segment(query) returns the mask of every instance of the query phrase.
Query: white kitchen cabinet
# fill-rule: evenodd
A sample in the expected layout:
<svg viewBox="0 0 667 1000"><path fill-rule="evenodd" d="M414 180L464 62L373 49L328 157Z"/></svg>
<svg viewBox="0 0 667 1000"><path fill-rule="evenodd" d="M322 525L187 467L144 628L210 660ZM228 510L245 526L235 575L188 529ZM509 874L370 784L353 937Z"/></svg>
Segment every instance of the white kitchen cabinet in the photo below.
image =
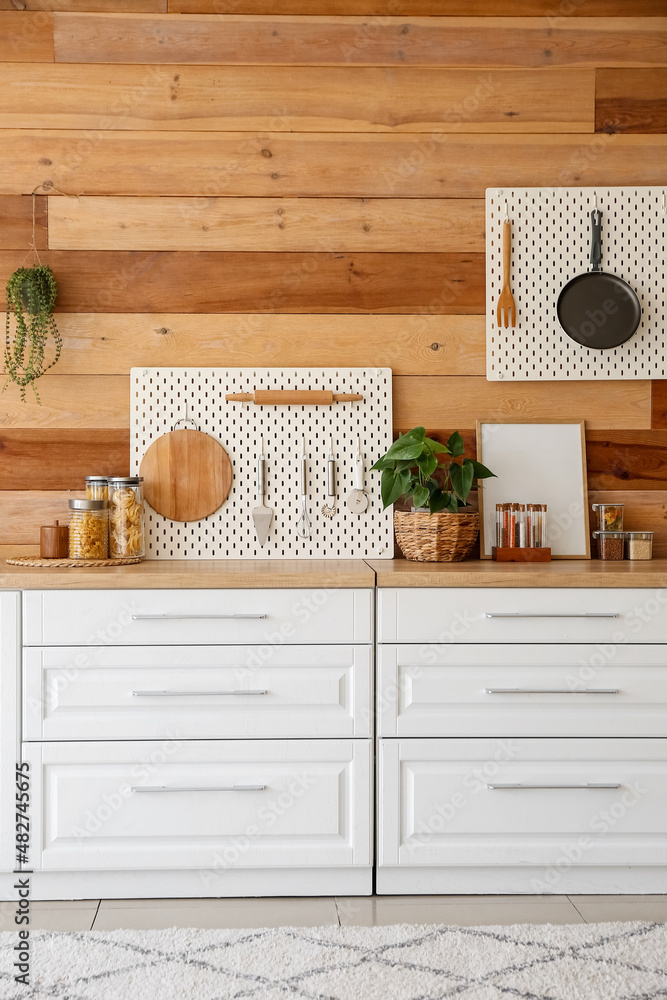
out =
<svg viewBox="0 0 667 1000"><path fill-rule="evenodd" d="M610 646L606 651L598 645L576 644L495 643L491 644L454 644L431 649L409 644L383 644L378 649L378 736L441 736L445 737L486 736L552 736L667 737L667 646L656 644Z"/></svg>
<svg viewBox="0 0 667 1000"><path fill-rule="evenodd" d="M425 647L461 643L592 643L611 644L664 642L666 636L667 590L622 589L486 588L389 588L378 590L378 642L417 643Z"/></svg>
<svg viewBox="0 0 667 1000"><path fill-rule="evenodd" d="M160 739L167 731L178 732L181 739L202 739L371 736L372 704L372 646L258 646L27 647L24 652L23 685L24 736L25 741Z"/></svg>
<svg viewBox="0 0 667 1000"><path fill-rule="evenodd" d="M369 894L372 890L373 785L373 647L374 597L372 589L135 590L26 591L23 595L22 753L33 771L33 892L37 898L155 896Z"/></svg>
<svg viewBox="0 0 667 1000"><path fill-rule="evenodd" d="M635 893L667 891L667 591L637 589L392 588L378 591L378 856L377 889L379 893Z"/></svg>
<svg viewBox="0 0 667 1000"><path fill-rule="evenodd" d="M521 739L499 740L473 739L400 739L381 741L379 769L383 807L379 833L381 865L550 866L568 844L574 854L579 848L581 862L590 865L667 865L667 740L635 739Z"/></svg>
<svg viewBox="0 0 667 1000"><path fill-rule="evenodd" d="M16 763L20 760L20 729L17 716L17 705L19 694L20 660L20 592L0 592L0 871L11 872L15 866L14 836L15 822Z"/></svg>
<svg viewBox="0 0 667 1000"><path fill-rule="evenodd" d="M23 642L25 646L87 645L256 644L282 645L289 644L372 643L373 591L368 589L272 590L211 590L58 591L29 591L24 593Z"/></svg>
<svg viewBox="0 0 667 1000"><path fill-rule="evenodd" d="M31 763L35 800L43 804L35 825L35 838L41 845L41 856L35 859L36 869L68 871L101 867L106 870L284 868L369 866L371 862L371 743L367 740L294 740L194 741L174 739L161 741L28 744L24 756Z"/></svg>

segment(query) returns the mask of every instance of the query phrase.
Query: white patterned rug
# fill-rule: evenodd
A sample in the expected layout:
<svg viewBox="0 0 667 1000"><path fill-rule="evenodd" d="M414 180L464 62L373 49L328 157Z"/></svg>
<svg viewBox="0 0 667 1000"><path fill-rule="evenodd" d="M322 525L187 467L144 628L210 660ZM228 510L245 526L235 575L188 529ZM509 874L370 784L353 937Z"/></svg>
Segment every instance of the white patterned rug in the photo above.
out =
<svg viewBox="0 0 667 1000"><path fill-rule="evenodd" d="M667 995L667 924L609 923L593 925L525 925L467 928L439 925L395 925L383 927L340 927L227 930L179 929L148 931L33 932L30 937L31 965L30 987L14 983L15 933L0 933L0 996L5 1000L337 1000L595 1000L664 1000Z"/></svg>

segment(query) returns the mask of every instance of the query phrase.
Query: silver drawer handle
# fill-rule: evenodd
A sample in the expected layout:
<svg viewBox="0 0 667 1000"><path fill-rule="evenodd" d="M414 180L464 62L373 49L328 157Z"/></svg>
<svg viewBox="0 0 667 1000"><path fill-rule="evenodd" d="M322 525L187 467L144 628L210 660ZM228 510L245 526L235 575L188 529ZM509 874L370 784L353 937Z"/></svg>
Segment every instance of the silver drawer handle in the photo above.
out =
<svg viewBox="0 0 667 1000"><path fill-rule="evenodd" d="M605 694L614 695L619 694L619 689L605 688L573 690L569 689L551 689L529 688L486 688L485 693L490 695L497 694L567 694L580 695Z"/></svg>
<svg viewBox="0 0 667 1000"><path fill-rule="evenodd" d="M219 615L215 614L135 614L131 616L133 621L148 620L262 620L267 618L267 614L223 614Z"/></svg>
<svg viewBox="0 0 667 1000"><path fill-rule="evenodd" d="M233 696L252 695L256 696L267 695L269 691L260 689L252 689L246 690L241 689L237 690L184 691L172 690L133 690L131 693L133 697L163 697L202 696Z"/></svg>
<svg viewBox="0 0 667 1000"><path fill-rule="evenodd" d="M262 791L266 789L266 785L262 784L236 784L238 785L218 786L131 786L131 792L136 793L175 792L198 792L227 791L233 792L242 791Z"/></svg>
<svg viewBox="0 0 667 1000"><path fill-rule="evenodd" d="M539 618L570 619L587 619L606 618L614 619L618 618L619 614L614 612L586 613L530 613L508 612L486 612L484 617L493 619L496 618L528 618L526 619Z"/></svg>
<svg viewBox="0 0 667 1000"><path fill-rule="evenodd" d="M623 786L619 783L595 783L573 784L542 784L520 783L487 783L487 789L496 790L535 789L618 789Z"/></svg>

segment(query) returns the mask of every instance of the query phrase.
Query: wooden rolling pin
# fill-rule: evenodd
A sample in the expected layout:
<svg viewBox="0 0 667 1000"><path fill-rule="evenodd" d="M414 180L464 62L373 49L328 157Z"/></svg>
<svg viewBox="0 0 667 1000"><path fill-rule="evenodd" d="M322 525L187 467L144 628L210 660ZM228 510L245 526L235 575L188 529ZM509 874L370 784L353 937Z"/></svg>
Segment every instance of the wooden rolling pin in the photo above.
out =
<svg viewBox="0 0 667 1000"><path fill-rule="evenodd" d="M330 405L336 402L348 402L364 400L362 395L350 393L335 394L330 390L257 390L253 393L245 393L229 394L225 397L227 401L240 402L252 402L258 405Z"/></svg>

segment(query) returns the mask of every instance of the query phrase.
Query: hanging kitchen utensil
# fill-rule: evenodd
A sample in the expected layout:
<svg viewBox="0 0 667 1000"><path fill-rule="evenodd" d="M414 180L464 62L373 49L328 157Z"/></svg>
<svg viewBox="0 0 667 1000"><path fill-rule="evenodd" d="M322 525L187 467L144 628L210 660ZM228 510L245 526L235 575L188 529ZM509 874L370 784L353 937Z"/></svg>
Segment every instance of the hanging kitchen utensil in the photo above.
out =
<svg viewBox="0 0 667 1000"><path fill-rule="evenodd" d="M302 449L299 458L300 486L300 492L302 503L302 512L296 524L296 532L299 537L304 540L310 538L312 533L312 528L307 509L307 459L305 447L305 437L302 440Z"/></svg>
<svg viewBox="0 0 667 1000"><path fill-rule="evenodd" d="M355 513L361 514L367 510L369 503L369 499L365 489L365 476L364 461L361 449L360 439L358 436L354 462L354 486L347 499L347 505L349 510Z"/></svg>
<svg viewBox="0 0 667 1000"><path fill-rule="evenodd" d="M322 505L322 515L332 520L337 512L336 497L336 466L335 457L333 451L333 439L330 437L330 446L327 461L327 491L330 502Z"/></svg>
<svg viewBox="0 0 667 1000"><path fill-rule="evenodd" d="M596 208L590 213L591 230L590 270L574 277L562 288L557 301L557 312L559 323L566 334L577 343L585 347L599 350L612 349L628 341L636 331L641 320L642 312L641 305L635 292L628 283L616 275L601 271L601 211Z"/></svg>
<svg viewBox="0 0 667 1000"><path fill-rule="evenodd" d="M264 441L262 437L257 464L257 497L260 503L251 510L256 533L260 546L264 546L267 540L274 513L273 509L265 505L266 485L266 458L264 454Z"/></svg>
<svg viewBox="0 0 667 1000"><path fill-rule="evenodd" d="M227 402L252 402L257 405L331 405L336 402L346 402L363 401L364 397L357 393L339 393L335 394L330 390L256 390L252 393L231 393L224 396Z"/></svg>
<svg viewBox="0 0 667 1000"><path fill-rule="evenodd" d="M510 286L511 252L511 222L507 214L507 202L505 208L505 216L503 224L503 284L497 306L497 323L498 327L508 328L508 321L512 328L516 327L516 310L515 301Z"/></svg>
<svg viewBox="0 0 667 1000"><path fill-rule="evenodd" d="M147 502L156 512L173 521L197 522L213 513L223 504L230 492L233 475L230 459L219 441L198 429L196 424L187 417L175 423L172 431L163 435L151 444L143 458L139 472L144 479L144 495ZM191 425L192 429L178 429L180 424Z"/></svg>

